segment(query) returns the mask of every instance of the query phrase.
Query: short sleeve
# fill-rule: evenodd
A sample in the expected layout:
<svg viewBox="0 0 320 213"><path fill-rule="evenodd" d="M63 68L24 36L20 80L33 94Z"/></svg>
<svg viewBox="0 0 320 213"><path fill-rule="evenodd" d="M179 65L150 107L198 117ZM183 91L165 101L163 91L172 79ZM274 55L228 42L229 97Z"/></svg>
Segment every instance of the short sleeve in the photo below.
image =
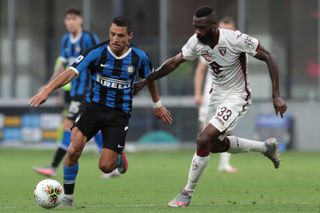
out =
<svg viewBox="0 0 320 213"><path fill-rule="evenodd" d="M145 53L141 59L141 63L140 67L138 71L139 77L144 79L151 75L154 70L154 68L150 59L147 54L146 55Z"/></svg>
<svg viewBox="0 0 320 213"><path fill-rule="evenodd" d="M92 45L96 45L100 43L100 41L99 37L95 34L94 34L93 38L94 36L94 42L96 42Z"/></svg>
<svg viewBox="0 0 320 213"><path fill-rule="evenodd" d="M246 34L242 34L240 31L236 31L236 48L240 51L238 52L243 52L247 53L252 56L256 55L257 51L256 51L259 44L259 40Z"/></svg>
<svg viewBox="0 0 320 213"><path fill-rule="evenodd" d="M89 49L82 54L78 56L74 62L70 67L70 69L71 69L77 73L79 75L80 72L85 71L86 71L89 65L99 59L100 55L100 50L98 49L91 49L93 48Z"/></svg>
<svg viewBox="0 0 320 213"><path fill-rule="evenodd" d="M66 51L68 39L68 36L66 35L64 35L61 40L60 45L60 58L63 63L67 63L67 58Z"/></svg>
<svg viewBox="0 0 320 213"><path fill-rule="evenodd" d="M197 39L195 35L191 37L186 44L182 47L182 51L183 59L187 60L191 60L191 61L195 60L198 56L196 50L195 51L195 46L197 43Z"/></svg>

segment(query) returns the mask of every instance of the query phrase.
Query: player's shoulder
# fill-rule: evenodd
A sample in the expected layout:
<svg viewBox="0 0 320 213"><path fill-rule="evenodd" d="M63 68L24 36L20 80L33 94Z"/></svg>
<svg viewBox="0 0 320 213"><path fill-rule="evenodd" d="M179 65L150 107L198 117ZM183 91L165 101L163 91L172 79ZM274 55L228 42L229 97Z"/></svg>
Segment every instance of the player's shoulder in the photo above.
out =
<svg viewBox="0 0 320 213"><path fill-rule="evenodd" d="M244 34L238 30L233 31L235 30L224 29L220 28L221 36L222 36L222 40L227 43L231 46L238 45L240 43L242 43L243 37L246 35Z"/></svg>
<svg viewBox="0 0 320 213"><path fill-rule="evenodd" d="M106 42L102 42L86 50L86 52L87 54L91 52L95 52L95 53L99 54L105 50L106 50L108 45L108 41L104 41Z"/></svg>
<svg viewBox="0 0 320 213"><path fill-rule="evenodd" d="M69 34L70 33L66 33L61 36L61 41L64 42L68 41L70 39Z"/></svg>
<svg viewBox="0 0 320 213"><path fill-rule="evenodd" d="M97 36L96 34L86 30L84 30L82 35L86 38L91 38Z"/></svg>
<svg viewBox="0 0 320 213"><path fill-rule="evenodd" d="M137 54L140 58L149 58L148 54L144 51L143 50L132 45L131 48L133 52Z"/></svg>
<svg viewBox="0 0 320 213"><path fill-rule="evenodd" d="M188 40L188 43L191 45L195 45L199 43L199 41L195 32Z"/></svg>
<svg viewBox="0 0 320 213"><path fill-rule="evenodd" d="M237 30L233 30L221 28L219 28L220 32L220 36L221 35L223 39L230 41L236 41L236 40L241 34L241 32Z"/></svg>

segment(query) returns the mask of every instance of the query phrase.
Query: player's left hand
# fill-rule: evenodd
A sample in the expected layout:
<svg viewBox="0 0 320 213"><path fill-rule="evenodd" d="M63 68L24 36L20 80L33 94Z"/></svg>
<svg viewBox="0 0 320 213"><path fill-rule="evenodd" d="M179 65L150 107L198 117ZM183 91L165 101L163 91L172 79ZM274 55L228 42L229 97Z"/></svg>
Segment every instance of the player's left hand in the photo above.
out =
<svg viewBox="0 0 320 213"><path fill-rule="evenodd" d="M40 105L46 101L49 95L49 94L43 87L38 93L29 100L29 105L32 106L36 107Z"/></svg>
<svg viewBox="0 0 320 213"><path fill-rule="evenodd" d="M162 106L158 108L154 108L153 111L154 115L165 124L167 125L172 123L173 120L171 114L169 110L168 110L163 106Z"/></svg>
<svg viewBox="0 0 320 213"><path fill-rule="evenodd" d="M284 100L279 96L275 97L273 97L273 103L276 115L278 115L280 113L281 118L283 118L283 114L286 112L287 108L287 106Z"/></svg>

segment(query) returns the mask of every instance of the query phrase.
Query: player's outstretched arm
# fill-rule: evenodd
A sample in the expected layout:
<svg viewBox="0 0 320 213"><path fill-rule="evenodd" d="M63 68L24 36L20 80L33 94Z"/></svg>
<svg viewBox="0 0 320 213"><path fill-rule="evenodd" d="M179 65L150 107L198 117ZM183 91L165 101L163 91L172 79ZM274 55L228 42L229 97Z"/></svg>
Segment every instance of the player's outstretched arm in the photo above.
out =
<svg viewBox="0 0 320 213"><path fill-rule="evenodd" d="M281 117L283 117L283 115L286 111L287 110L287 106L285 102L281 97L280 95L279 82L279 70L277 62L274 56L269 52L261 45L259 45L257 50L257 54L254 57L260 60L265 61L268 67L269 72L272 84L272 93L273 103L276 114L280 113Z"/></svg>
<svg viewBox="0 0 320 213"><path fill-rule="evenodd" d="M156 83L155 81L152 81L148 83L148 89L153 102L153 112L155 116L165 124L171 124L173 120L170 112L163 106L162 106Z"/></svg>
<svg viewBox="0 0 320 213"><path fill-rule="evenodd" d="M167 60L154 72L145 80L138 82L134 85L133 91L133 95L137 94L140 90L150 82L158 79L163 77L167 75L178 67L181 63L185 62L185 61L181 52L180 53L173 57Z"/></svg>
<svg viewBox="0 0 320 213"><path fill-rule="evenodd" d="M73 78L77 76L77 73L71 69L67 69L46 85L34 96L29 100L29 105L36 107L40 105L46 101L48 97L52 92L58 88L59 88L70 82Z"/></svg>

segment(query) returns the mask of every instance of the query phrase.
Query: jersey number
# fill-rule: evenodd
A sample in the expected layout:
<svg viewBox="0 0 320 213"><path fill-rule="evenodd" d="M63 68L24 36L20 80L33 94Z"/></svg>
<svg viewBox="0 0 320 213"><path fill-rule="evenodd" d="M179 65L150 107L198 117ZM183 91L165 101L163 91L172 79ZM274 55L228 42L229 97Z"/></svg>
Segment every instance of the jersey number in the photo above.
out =
<svg viewBox="0 0 320 213"><path fill-rule="evenodd" d="M214 72L216 74L218 74L223 71L219 68L223 67L214 61L209 64L209 65Z"/></svg>
<svg viewBox="0 0 320 213"><path fill-rule="evenodd" d="M218 113L217 114L220 118L221 116L223 120L226 121L227 121L232 114L232 111L226 108L227 107L222 107Z"/></svg>

